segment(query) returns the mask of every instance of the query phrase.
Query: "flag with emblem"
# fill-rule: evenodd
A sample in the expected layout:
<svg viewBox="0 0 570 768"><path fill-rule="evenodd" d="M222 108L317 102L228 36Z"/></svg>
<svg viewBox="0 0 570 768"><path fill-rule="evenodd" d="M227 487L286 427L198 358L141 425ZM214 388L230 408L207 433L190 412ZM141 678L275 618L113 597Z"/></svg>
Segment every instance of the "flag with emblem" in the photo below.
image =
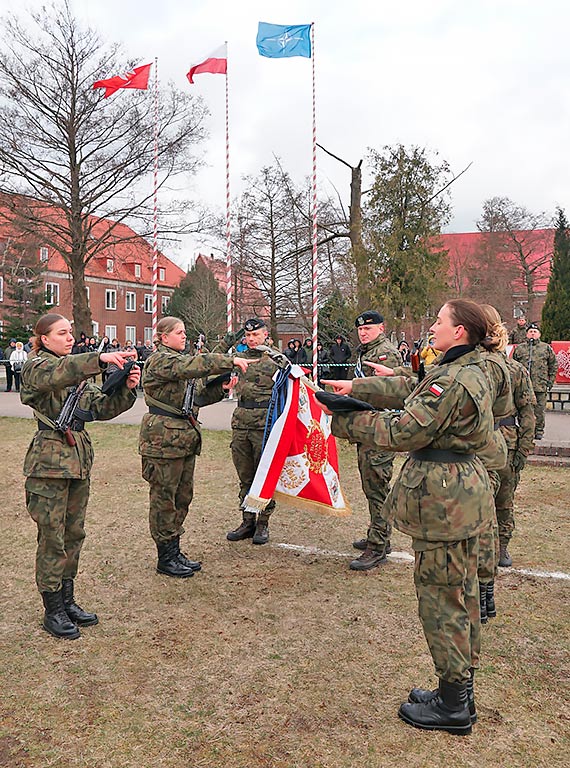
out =
<svg viewBox="0 0 570 768"><path fill-rule="evenodd" d="M108 98L118 90L127 88L132 89L139 89L146 90L148 87L148 82L152 63L135 68L127 73L104 80L99 80L93 84L93 89L101 88L105 88L104 98Z"/></svg>
<svg viewBox="0 0 570 768"><path fill-rule="evenodd" d="M252 512L262 512L273 497L293 507L304 507L326 514L340 516L351 514L344 497L340 485L336 442L330 428L330 418L319 408L314 396L317 389L304 375L300 366L292 366L283 376L285 396L283 406L277 418L273 420L251 488L243 504L244 510ZM270 406L268 418L272 418Z"/></svg>
<svg viewBox="0 0 570 768"><path fill-rule="evenodd" d="M298 56L311 58L311 41L310 36L311 24L297 25L283 25L259 22L256 43L260 55L271 58L293 57Z"/></svg>

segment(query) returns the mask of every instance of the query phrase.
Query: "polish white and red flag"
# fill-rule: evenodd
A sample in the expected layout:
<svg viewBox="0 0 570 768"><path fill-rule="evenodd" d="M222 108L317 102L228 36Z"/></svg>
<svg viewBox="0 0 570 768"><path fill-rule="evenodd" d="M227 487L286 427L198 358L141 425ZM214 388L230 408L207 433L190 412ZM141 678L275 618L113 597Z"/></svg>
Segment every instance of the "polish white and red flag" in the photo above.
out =
<svg viewBox="0 0 570 768"><path fill-rule="evenodd" d="M193 75L208 73L213 74L227 74L227 44L223 44L199 62L191 65L190 69L187 75L190 84L194 84Z"/></svg>
<svg viewBox="0 0 570 768"><path fill-rule="evenodd" d="M305 377L301 367L293 365L288 373L285 406L271 428L250 491L243 504L244 509L253 512L263 511L274 496L291 506L309 508L325 514L340 516L349 515L350 509L344 498L340 485L337 446L330 428L330 418L319 407L314 398L316 387Z"/></svg>

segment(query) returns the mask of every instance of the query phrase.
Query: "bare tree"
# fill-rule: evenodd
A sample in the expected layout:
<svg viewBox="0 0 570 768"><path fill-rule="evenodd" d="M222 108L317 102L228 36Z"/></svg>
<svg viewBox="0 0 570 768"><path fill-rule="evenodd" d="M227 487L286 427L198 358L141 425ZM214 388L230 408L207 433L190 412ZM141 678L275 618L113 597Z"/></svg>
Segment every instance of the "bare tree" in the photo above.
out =
<svg viewBox="0 0 570 768"><path fill-rule="evenodd" d="M4 23L3 44L0 54L0 186L2 215L23 231L40 233L44 244L61 252L71 273L75 328L90 331L90 314L84 282L85 267L91 259L126 237L122 223L136 225L143 236L151 232L153 187L150 182L154 156L153 103L150 93L124 90L107 100L92 87L95 81L131 69L135 62L125 60L117 45L105 46L93 30L81 28L66 2L30 15L26 24L13 15ZM170 87L162 89L158 120L160 187L166 194L169 183L175 176L194 172L199 164L193 148L204 137L203 121L206 111L201 101ZM188 222L175 224L161 216L163 236L193 228ZM169 209L177 220L185 208L169 200Z"/></svg>

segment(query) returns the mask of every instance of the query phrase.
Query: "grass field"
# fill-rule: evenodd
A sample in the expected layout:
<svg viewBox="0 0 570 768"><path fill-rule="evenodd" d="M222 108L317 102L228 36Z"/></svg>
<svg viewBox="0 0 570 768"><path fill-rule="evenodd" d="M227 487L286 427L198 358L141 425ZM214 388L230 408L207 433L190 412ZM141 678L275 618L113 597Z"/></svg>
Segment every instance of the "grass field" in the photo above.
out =
<svg viewBox="0 0 570 768"><path fill-rule="evenodd" d="M140 476L136 426L95 425L91 428L96 454L86 537L75 591L81 605L99 613L100 625L83 629L79 641L57 641L41 629L42 603L34 584L35 527L24 508L22 460L34 427L32 420L0 419L1 574L0 605L0 766L108 768L359 768L363 766L503 766L507 768L570 765L570 582L508 572L499 575L497 590L499 616L484 627L482 668L475 681L479 721L468 738L414 730L397 719L397 709L413 685L434 685L434 673L417 615L411 565L397 560L365 574L348 571L348 557L331 554L301 554L275 546L282 541L354 556L349 543L365 533L367 515L352 447L341 445L342 484L354 510L350 518L331 518L279 507L272 519L269 546L227 542L224 533L238 522L237 484L229 452L229 433L207 432L197 470L195 495L183 543L186 554L203 560L203 572L188 580L175 580L155 574L155 552L147 526L147 488ZM570 573L570 518L568 507L570 475L565 468L528 468L517 496L517 529L511 548L515 567ZM392 549L409 551L409 539L395 532Z"/></svg>

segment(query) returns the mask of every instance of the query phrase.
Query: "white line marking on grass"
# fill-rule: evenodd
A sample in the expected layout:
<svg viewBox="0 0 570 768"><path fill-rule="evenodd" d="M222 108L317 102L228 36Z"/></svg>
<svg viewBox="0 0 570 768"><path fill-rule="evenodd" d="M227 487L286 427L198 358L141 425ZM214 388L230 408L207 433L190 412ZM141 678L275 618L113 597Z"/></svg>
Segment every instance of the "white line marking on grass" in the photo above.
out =
<svg viewBox="0 0 570 768"><path fill-rule="evenodd" d="M323 557L335 557L348 558L352 559L358 556L356 553L350 553L328 550L324 550L317 547L311 546L296 545L287 543L276 543L273 546L307 555L317 555ZM562 572L551 572L531 569L515 568L501 568L499 573L515 573L542 578L570 581L570 574ZM407 552L401 551L396 551L388 555L388 559L397 562L414 562L414 557Z"/></svg>

